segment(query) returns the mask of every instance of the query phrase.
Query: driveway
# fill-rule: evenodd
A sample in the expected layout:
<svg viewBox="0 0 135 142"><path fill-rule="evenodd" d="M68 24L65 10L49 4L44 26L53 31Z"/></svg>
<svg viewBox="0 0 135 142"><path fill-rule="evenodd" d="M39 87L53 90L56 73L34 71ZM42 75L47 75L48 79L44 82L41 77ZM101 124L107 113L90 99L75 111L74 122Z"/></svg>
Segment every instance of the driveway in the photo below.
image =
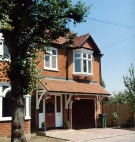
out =
<svg viewBox="0 0 135 142"><path fill-rule="evenodd" d="M53 137L57 138L62 139L68 142L116 142L120 141L125 142L135 142L135 131L124 130L120 129L103 128L93 128L95 129L91 129L75 130L58 130L60 131L56 130L48 131L46 132L46 136Z"/></svg>
<svg viewBox="0 0 135 142"><path fill-rule="evenodd" d="M95 128L93 129L74 130L54 130L46 131L46 134L41 132L42 136L38 136L34 135L27 141L30 142L119 142L135 142L135 131L124 130L120 129L102 128ZM10 142L10 139L8 138L0 138L0 142ZM47 137L43 137L43 135L49 136ZM48 138L51 137L53 138Z"/></svg>

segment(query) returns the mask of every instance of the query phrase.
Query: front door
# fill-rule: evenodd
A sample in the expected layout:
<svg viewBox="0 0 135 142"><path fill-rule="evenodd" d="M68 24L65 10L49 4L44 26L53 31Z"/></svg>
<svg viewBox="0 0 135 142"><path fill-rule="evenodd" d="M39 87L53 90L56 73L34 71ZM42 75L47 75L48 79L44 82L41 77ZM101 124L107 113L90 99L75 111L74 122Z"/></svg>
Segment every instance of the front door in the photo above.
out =
<svg viewBox="0 0 135 142"><path fill-rule="evenodd" d="M51 95L51 98L46 100L45 103L46 101L45 106L45 120L47 124L47 128L54 128L55 126L55 96L53 95Z"/></svg>
<svg viewBox="0 0 135 142"><path fill-rule="evenodd" d="M57 127L62 127L63 126L63 122L62 111L62 96L60 95L56 95L55 98L55 104L56 108L55 106L56 110L55 108L56 116L55 122L56 126Z"/></svg>

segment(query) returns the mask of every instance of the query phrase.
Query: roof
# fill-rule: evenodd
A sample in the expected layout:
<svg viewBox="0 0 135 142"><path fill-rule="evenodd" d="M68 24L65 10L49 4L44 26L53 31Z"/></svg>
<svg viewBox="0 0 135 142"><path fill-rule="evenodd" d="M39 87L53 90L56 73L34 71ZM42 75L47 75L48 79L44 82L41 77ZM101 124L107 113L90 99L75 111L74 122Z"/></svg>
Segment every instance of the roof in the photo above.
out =
<svg viewBox="0 0 135 142"><path fill-rule="evenodd" d="M73 81L60 80L48 79L40 79L40 82L48 92L57 92L70 93L85 94L95 94L110 95L110 93L106 91L103 87L96 83L91 84L87 83L81 83Z"/></svg>
<svg viewBox="0 0 135 142"><path fill-rule="evenodd" d="M79 48L84 47L82 46L86 43L84 42L90 41L90 42L93 46L98 52L99 53L101 54L101 52L99 48L95 42L90 34L89 33L84 35L78 36L77 35L75 39L74 40L74 44L70 45L71 48ZM67 39L63 37L59 37L57 41L58 42L52 42L54 43L62 45L64 43L68 40L69 39Z"/></svg>

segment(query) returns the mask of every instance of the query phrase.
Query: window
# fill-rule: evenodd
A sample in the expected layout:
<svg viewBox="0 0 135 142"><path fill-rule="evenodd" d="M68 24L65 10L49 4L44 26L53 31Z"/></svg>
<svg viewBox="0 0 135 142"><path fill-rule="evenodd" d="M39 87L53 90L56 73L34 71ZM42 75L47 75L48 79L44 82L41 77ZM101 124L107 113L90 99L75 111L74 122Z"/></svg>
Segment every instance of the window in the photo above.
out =
<svg viewBox="0 0 135 142"><path fill-rule="evenodd" d="M11 95L10 91L8 91L5 96L4 98L3 96L3 104L2 117L11 117L11 106L10 108L11 104L11 98L10 100L11 96ZM7 86L3 86L2 89L3 91L9 87Z"/></svg>
<svg viewBox="0 0 135 142"><path fill-rule="evenodd" d="M10 58L10 57L7 46L4 44L4 39L2 35L2 33L0 33L0 60L4 60L8 61Z"/></svg>
<svg viewBox="0 0 135 142"><path fill-rule="evenodd" d="M74 50L73 56L74 64L74 68L73 75L78 75L89 76L93 75L93 63L92 65L93 59L93 54L92 56L93 51L84 49L76 49L78 50Z"/></svg>
<svg viewBox="0 0 135 142"><path fill-rule="evenodd" d="M9 87L9 83L5 82L1 82L0 85L0 111L1 109L0 114L0 121L8 121L12 119L11 116L11 106L10 108L11 104L10 102L11 98L10 100L11 95L10 90L11 92L11 88ZM25 119L30 119L30 95L24 95L25 103L25 108L26 106L25 111Z"/></svg>
<svg viewBox="0 0 135 142"><path fill-rule="evenodd" d="M48 52L46 49L45 53L45 57L44 68L50 70L58 70L58 66L57 63L58 65L57 60L57 50L58 49L54 48L51 47Z"/></svg>

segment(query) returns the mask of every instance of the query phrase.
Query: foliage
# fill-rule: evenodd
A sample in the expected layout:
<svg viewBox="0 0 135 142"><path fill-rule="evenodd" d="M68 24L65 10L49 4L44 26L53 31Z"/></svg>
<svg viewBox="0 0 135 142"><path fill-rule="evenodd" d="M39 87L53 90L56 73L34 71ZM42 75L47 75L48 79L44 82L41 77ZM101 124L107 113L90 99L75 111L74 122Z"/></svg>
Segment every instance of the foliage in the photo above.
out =
<svg viewBox="0 0 135 142"><path fill-rule="evenodd" d="M131 111L134 115L135 113L135 105L133 105L132 109L131 107Z"/></svg>
<svg viewBox="0 0 135 142"><path fill-rule="evenodd" d="M134 103L135 101L135 71L133 66L131 63L131 67L129 69L129 76L125 76L125 78L123 75L124 82L126 89L123 91L117 92L119 93L114 92L111 97L110 100L111 101L105 102L103 100L103 103L113 104L118 103Z"/></svg>
<svg viewBox="0 0 135 142"><path fill-rule="evenodd" d="M20 81L18 81L18 87L15 87L14 94L20 92L24 94L29 94L35 86L35 74L38 74L39 70L35 67L38 62L35 62L35 59L40 56L37 53L42 50L44 50L50 46L52 41L56 41L60 36L68 38L67 39L66 45L70 43L71 44L73 43L73 39L76 34L66 34L70 32L70 29L66 28L66 25L69 21L69 19L73 19L74 24L84 22L84 17L87 16L89 8L84 6L80 1L75 5L72 5L70 0L32 0L17 1L11 0L0 0L0 19L1 23L0 30L3 34L10 53L11 59L11 67L9 71L9 77L11 81L15 78L20 78Z"/></svg>
<svg viewBox="0 0 135 142"><path fill-rule="evenodd" d="M0 0L0 32L3 34L5 42L9 50L11 61L10 67L8 71L8 76L10 80L11 84L11 95L13 102L12 101L13 106L12 127L12 137L11 141L26 141L24 137L23 128L23 119L24 119L23 115L24 108L23 99L23 95L30 94L33 89L36 89L36 83L37 79L36 76L39 72L36 66L40 60L38 58L44 58L39 56L39 52L48 49L51 45L52 42L56 42L59 37L64 37L68 40L62 45L66 48L69 44L73 44L73 40L76 34L71 33L69 28L66 27L67 23L72 19L73 24L80 23L85 21L85 17L89 14L89 7L84 6L84 4L79 1L74 6L71 0ZM21 115L19 114L20 110L22 113ZM18 119L20 115L21 119Z"/></svg>
<svg viewBox="0 0 135 142"><path fill-rule="evenodd" d="M47 123L46 122L42 122L41 126L44 127L48 126L47 125Z"/></svg>
<svg viewBox="0 0 135 142"><path fill-rule="evenodd" d="M134 102L135 102L135 71L133 66L131 63L131 67L129 69L129 76L123 76L124 82L124 84L126 88L126 93L128 96L129 98L130 96L131 101Z"/></svg>
<svg viewBox="0 0 135 142"><path fill-rule="evenodd" d="M127 119L125 123L124 123L119 127L124 128L130 128L134 126L134 122L133 118L128 118L130 119Z"/></svg>
<svg viewBox="0 0 135 142"><path fill-rule="evenodd" d="M70 125L69 121L66 120L65 122L65 126L69 126Z"/></svg>
<svg viewBox="0 0 135 142"><path fill-rule="evenodd" d="M110 104L121 103L129 103L130 101L125 91L116 93L114 92L109 102Z"/></svg>
<svg viewBox="0 0 135 142"><path fill-rule="evenodd" d="M111 114L112 122L113 120L113 125L116 126L116 122L118 118L118 114L119 113L115 112Z"/></svg>

